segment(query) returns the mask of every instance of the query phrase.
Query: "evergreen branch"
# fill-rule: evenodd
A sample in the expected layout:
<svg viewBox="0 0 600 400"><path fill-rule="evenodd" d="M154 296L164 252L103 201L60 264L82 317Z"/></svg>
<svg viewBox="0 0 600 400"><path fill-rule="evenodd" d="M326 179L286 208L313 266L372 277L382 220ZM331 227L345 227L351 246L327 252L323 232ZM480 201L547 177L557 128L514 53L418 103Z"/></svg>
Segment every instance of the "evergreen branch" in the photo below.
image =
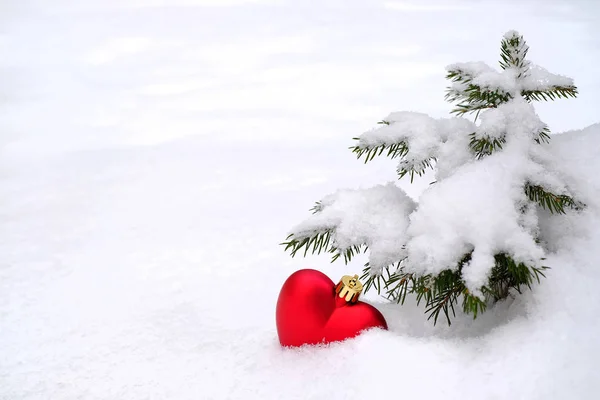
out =
<svg viewBox="0 0 600 400"><path fill-rule="evenodd" d="M303 250L303 256L306 257L308 253L315 254L328 253L332 254L332 258L331 263L343 257L345 264L348 264L356 255L367 251L368 246L364 245L354 245L344 249L340 249L333 245L332 240L333 229L329 229L322 232L317 232L311 236L296 238L294 234L290 234L286 239L287 241L279 244L285 246L284 251L290 250L290 254L293 258L298 252Z"/></svg>
<svg viewBox="0 0 600 400"><path fill-rule="evenodd" d="M456 108L450 111L450 114L455 114L460 117L468 114L477 113L477 115L483 110L493 108L495 107L488 104L477 104L461 103L456 105Z"/></svg>
<svg viewBox="0 0 600 400"><path fill-rule="evenodd" d="M344 264L348 264L352 259L354 257L362 252L366 252L369 246L363 245L355 245L349 247L345 249L340 249L332 247L329 252L334 254L331 261L332 263L334 262L343 256Z"/></svg>
<svg viewBox="0 0 600 400"><path fill-rule="evenodd" d="M470 252L452 269L448 269L435 276L431 275L417 276L412 273L406 273L400 268L386 280L387 298L403 305L407 295L412 293L416 295L417 304L424 300L429 320L433 319L434 326L442 313L445 317L447 322L451 326L451 314L454 318L456 314L455 308L462 297L462 311L466 314L471 314L475 318L486 310L488 301L498 301L508 296L512 288L521 293L521 286L525 285L530 288L534 281L540 282L540 277L545 277L544 271L548 267L535 267L515 262L508 254L500 253L494 256L495 264L487 284L480 289L483 294L483 299L470 293L462 279L462 269L471 259L472 252Z"/></svg>
<svg viewBox="0 0 600 400"><path fill-rule="evenodd" d="M403 141L391 144L383 144L375 146L368 146L364 147L360 145L357 145L349 148L357 155L357 159L361 159L361 157L365 156L364 162L366 163L373 160L376 156L380 156L387 150L386 156L392 158L392 159L406 156L408 153L408 145ZM359 138L354 138L354 140L359 140Z"/></svg>
<svg viewBox="0 0 600 400"><path fill-rule="evenodd" d="M454 83L460 83L464 85L467 85L471 83L474 77L470 74L460 68L452 68L448 70L445 78L449 80ZM456 91L457 90L450 88L446 88L449 92L454 90L457 94L460 94L460 91ZM450 93L446 95L447 97Z"/></svg>
<svg viewBox="0 0 600 400"><path fill-rule="evenodd" d="M412 292L416 293L416 300L418 307L421 302L425 299L426 306L428 304L431 297L431 290L429 286L433 278L431 275L424 275L426 276L416 277L413 282Z"/></svg>
<svg viewBox="0 0 600 400"><path fill-rule="evenodd" d="M493 301L498 301L508 296L511 288L522 294L521 286L526 285L530 290L534 280L540 284L540 276L545 278L544 270L549 268L545 266L540 267L528 266L522 262L518 263L508 255L504 253L495 255L495 265L492 269L491 274L486 287L486 295L490 297Z"/></svg>
<svg viewBox="0 0 600 400"><path fill-rule="evenodd" d="M563 98L567 99L568 97L575 98L578 94L578 90L576 86L553 86L548 89L542 90L525 90L521 91L521 95L529 102L533 100L538 101L545 101L558 99Z"/></svg>
<svg viewBox="0 0 600 400"><path fill-rule="evenodd" d="M501 150L506 140L504 136L499 138L492 138L484 137L478 138L475 132L470 135L470 140L469 147L474 153L477 159L480 159L491 154L497 150Z"/></svg>
<svg viewBox="0 0 600 400"><path fill-rule="evenodd" d="M578 211L585 208L585 204L578 202L569 195L557 195L547 191L541 185L534 185L527 183L524 188L525 193L529 200L536 203L545 209L546 209L552 213L565 214L566 212L565 208L567 207Z"/></svg>
<svg viewBox="0 0 600 400"><path fill-rule="evenodd" d="M516 35L516 31L512 36L503 38L501 42L501 57L500 66L503 70L512 67L519 69L521 72L518 76L519 79L529 66L529 63L526 59L527 54L529 49L525 41L521 35Z"/></svg>
<svg viewBox="0 0 600 400"><path fill-rule="evenodd" d="M365 282L363 283L364 293L368 292L371 288L375 288L378 294L381 294L381 289L386 287L387 282L390 280L391 276L390 270L390 266L383 268L380 274L372 274L369 261L364 266L363 272L360 278L361 282Z"/></svg>
<svg viewBox="0 0 600 400"><path fill-rule="evenodd" d="M520 293L523 285L531 289L534 281L540 283L540 277L545 277L544 270L549 268L544 266L540 267L528 266L523 263L517 263L508 254L500 253L494 256L495 264L487 284L481 288L484 299L470 293L463 282L461 272L463 265L470 260L471 253L468 253L458 265L458 270L446 270L432 278L431 290L424 291L424 296L427 300L427 308L425 312L429 314L428 320L433 318L435 325L440 314L443 313L449 325L451 324L450 311L455 316L455 306L462 295L462 308L465 314L472 314L474 319L487 308L487 300L499 301L509 295L510 289L514 289ZM418 291L424 288L417 288Z"/></svg>
<svg viewBox="0 0 600 400"><path fill-rule="evenodd" d="M544 143L548 144L550 141L550 131L547 125L545 125L543 129L541 129L538 133L538 137L533 140L538 144Z"/></svg>
<svg viewBox="0 0 600 400"><path fill-rule="evenodd" d="M469 103L482 104L480 103L486 104L490 107L494 107L502 103L508 102L513 97L509 94L500 89L493 90L487 89L482 90L479 86L475 85L470 85L466 92L466 99Z"/></svg>
<svg viewBox="0 0 600 400"><path fill-rule="evenodd" d="M407 294L415 292L417 285L414 273L405 273L402 269L398 269L395 273L390 276L385 285L387 298L400 304L404 304Z"/></svg>
<svg viewBox="0 0 600 400"><path fill-rule="evenodd" d="M498 88L494 90L487 89L483 89L477 85L473 84L469 84L463 91L459 92L452 88L448 88L445 97L446 100L450 102L459 102L451 112L451 114L456 114L460 116L465 114L479 111L483 109L495 108L500 104L505 103L512 99L511 95Z"/></svg>
<svg viewBox="0 0 600 400"><path fill-rule="evenodd" d="M305 258L312 246L312 254L321 254L321 252L332 252L332 249L336 249L330 243L333 230L329 229L322 232L318 232L311 236L296 238L294 234L288 235L286 239L288 241L279 244L285 246L284 252L290 250L290 254L293 258L298 251L304 250L304 256Z"/></svg>
<svg viewBox="0 0 600 400"><path fill-rule="evenodd" d="M433 168L433 162L437 161L436 157L431 157L416 164L416 165L406 162L402 162L398 168L397 167L397 171L399 178L397 179L401 179L408 174L410 177L410 182L413 183L415 174L421 177L425 172L426 168Z"/></svg>
<svg viewBox="0 0 600 400"><path fill-rule="evenodd" d="M445 77L452 82L463 86L459 90L455 87L447 87L446 92L445 99L450 102L458 102L455 109L451 110L451 114L455 114L461 116L468 113L479 112L483 109L493 108L500 104L508 102L513 96L499 88L492 90L488 88L483 89L478 85L471 83L474 77L464 71L457 69L450 69Z"/></svg>
<svg viewBox="0 0 600 400"><path fill-rule="evenodd" d="M463 297L463 312L466 314L473 314L473 319L477 318L478 314L482 314L487 308L487 303L483 300L478 297L473 295L465 288L462 293Z"/></svg>
<svg viewBox="0 0 600 400"><path fill-rule="evenodd" d="M429 315L427 320L434 319L434 326L437 322L440 312L443 312L449 325L451 325L450 314L451 311L454 318L456 315L454 306L458 301L459 297L466 289L457 271L446 270L438 274L433 281L433 290L428 291L427 301L425 313Z"/></svg>
<svg viewBox="0 0 600 400"><path fill-rule="evenodd" d="M317 201L314 206L310 209L309 210L310 212L311 210L313 214L315 214L322 211L323 210L325 206L323 205L321 201Z"/></svg>

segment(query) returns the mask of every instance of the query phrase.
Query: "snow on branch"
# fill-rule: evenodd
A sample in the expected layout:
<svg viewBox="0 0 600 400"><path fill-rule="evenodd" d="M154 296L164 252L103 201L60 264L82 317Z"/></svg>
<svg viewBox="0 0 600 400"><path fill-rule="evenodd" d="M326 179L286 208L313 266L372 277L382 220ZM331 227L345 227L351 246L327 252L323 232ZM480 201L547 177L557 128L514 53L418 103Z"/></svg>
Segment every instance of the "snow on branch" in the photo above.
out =
<svg viewBox="0 0 600 400"><path fill-rule="evenodd" d="M455 95L463 95L467 93L470 85L477 86L480 90L497 91L501 91L505 93L512 93L515 89L514 74L510 73L501 73L495 70L484 62L467 62L452 64L446 67L447 73L460 78L450 88Z"/></svg>
<svg viewBox="0 0 600 400"><path fill-rule="evenodd" d="M501 139L503 142L507 132L511 132L516 137L522 138L528 143L539 139L541 133L547 129L547 125L543 123L535 112L533 106L521 98L517 98L508 102L482 112L480 118L480 123L475 132L475 138L496 139Z"/></svg>
<svg viewBox="0 0 600 400"><path fill-rule="evenodd" d="M526 58L529 48L521 35L515 31L510 31L505 34L501 44L501 70L497 71L483 62L471 62L450 64L447 68L447 78L453 83L447 89L446 100L459 103L452 112L460 116L467 113L479 113L482 109L492 108L518 97L524 97L527 101L538 100L553 100L557 98L576 97L577 89L570 78L552 73L532 63Z"/></svg>
<svg viewBox="0 0 600 400"><path fill-rule="evenodd" d="M395 112L388 115L384 120L384 124L380 127L364 133L359 138L359 142L357 147L364 149L376 147L382 145L386 146L403 142L407 144L411 149L432 147L439 139L438 124L436 120L424 113L412 112Z"/></svg>
<svg viewBox="0 0 600 400"><path fill-rule="evenodd" d="M537 226L537 216L531 212L526 219L521 212L520 205L525 204L526 198L521 183L529 166L527 160L518 156L518 151L506 152L502 151L489 156L476 163L466 165L450 177L433 185L420 197L419 206L411 216L408 232L410 239L406 245L407 257L406 270L424 275L431 274L436 275L453 265L457 265L464 255L473 252L469 263L462 268L462 275L467 288L473 293L478 294L487 281L495 264L494 255L501 253L509 254L515 261L538 267L545 252L535 242L535 230Z"/></svg>
<svg viewBox="0 0 600 400"><path fill-rule="evenodd" d="M369 260L371 268L374 273L402 258L403 247L406 242L406 231L408 224L408 215L413 212L416 207L414 201L407 196L405 192L392 183L385 185L379 185L371 188L354 190L348 189L338 191L322 199L316 212L306 220L291 230L290 236L300 243L304 239L314 237L320 233L331 232L331 245L336 251L343 252L348 249L367 245L370 251Z"/></svg>
<svg viewBox="0 0 600 400"><path fill-rule="evenodd" d="M577 88L575 87L573 79L562 75L554 74L539 66L533 65L527 72L521 82L521 93L528 101L533 100L552 100L556 98L561 98L575 97L577 94Z"/></svg>
<svg viewBox="0 0 600 400"><path fill-rule="evenodd" d="M573 79L559 74L554 74L539 66L533 65L529 70L527 75L522 82L522 90L551 90L557 87L571 87L575 85Z"/></svg>
<svg viewBox="0 0 600 400"><path fill-rule="evenodd" d="M437 161L441 154L454 153L452 157L462 163L468 156L465 152L465 147L455 145L475 130L475 125L466 119L458 118L449 118L436 119L422 113L412 112L395 112L386 117L380 127L364 133L359 138L355 138L359 143L352 149L359 159L364 156L366 162L383 153L392 158L401 158L397 169L400 178L409 174L412 182L415 174L422 175L425 169L432 166L433 162Z"/></svg>

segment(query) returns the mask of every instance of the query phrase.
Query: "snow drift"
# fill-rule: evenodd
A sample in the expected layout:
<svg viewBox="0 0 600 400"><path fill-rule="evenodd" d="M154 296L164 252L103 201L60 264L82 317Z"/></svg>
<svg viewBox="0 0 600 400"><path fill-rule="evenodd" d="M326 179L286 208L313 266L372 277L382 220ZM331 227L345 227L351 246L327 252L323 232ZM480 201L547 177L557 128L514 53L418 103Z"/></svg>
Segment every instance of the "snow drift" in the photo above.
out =
<svg viewBox="0 0 600 400"><path fill-rule="evenodd" d="M52 162L5 165L0 191L3 201L1 218L2 256L0 303L0 336L4 350L0 365L0 392L3 399L136 398L218 399L225 398L375 398L389 396L390 382L397 383L400 397L564 399L587 398L600 389L597 369L600 301L597 287L600 283L600 236L598 203L590 203L581 217L558 217L547 230L558 245L548 259L548 277L531 292L499 304L477 319L457 318L451 327L430 325L410 302L405 307L375 303L390 323L390 331L371 331L353 340L323 348L283 350L278 346L273 315L279 288L287 276L296 269L310 267L324 270L335 280L353 268L327 264L329 259L289 259L276 244L299 209L324 190L324 183L299 187L269 184L270 165L256 166L251 173L224 167L218 176L208 177L205 172L213 160L197 159L204 142L188 140L156 147L77 154ZM583 130L553 136L552 150L586 189L588 198L600 198L600 124ZM285 171L294 171L288 157L284 154L271 156ZM347 166L340 165L339 176L347 173ZM292 177L302 179L300 169ZM278 206L287 200L289 209ZM260 175L268 180L251 180Z"/></svg>

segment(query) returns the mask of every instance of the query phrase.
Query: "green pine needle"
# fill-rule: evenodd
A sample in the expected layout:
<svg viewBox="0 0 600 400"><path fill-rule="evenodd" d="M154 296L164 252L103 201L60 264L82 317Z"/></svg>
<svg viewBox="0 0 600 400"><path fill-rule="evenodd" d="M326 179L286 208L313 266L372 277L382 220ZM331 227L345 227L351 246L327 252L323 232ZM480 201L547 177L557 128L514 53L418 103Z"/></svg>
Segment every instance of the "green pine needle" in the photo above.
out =
<svg viewBox="0 0 600 400"><path fill-rule="evenodd" d="M524 188L525 193L529 200L537 204L543 208L554 214L566 214L566 207L577 211L585 208L585 204L577 201L572 197L564 194L558 195L551 192L547 191L541 186L527 183Z"/></svg>
<svg viewBox="0 0 600 400"><path fill-rule="evenodd" d="M398 142L400 143L388 144L383 144L376 146L364 146L358 145L350 147L351 151L356 154L357 159L361 159L364 155L364 163L366 163L373 160L376 156L381 156L386 150L387 152L386 156L392 158L392 159L405 157L408 153L409 150L408 145L404 142ZM354 138L354 140L359 140L359 138Z"/></svg>
<svg viewBox="0 0 600 400"><path fill-rule="evenodd" d="M514 67L520 69L527 66L526 56L528 52L528 48L522 36L513 36L511 39L503 38L501 42L501 56L500 67L503 69Z"/></svg>
<svg viewBox="0 0 600 400"><path fill-rule="evenodd" d="M407 175L411 176L410 177L410 182L413 183L415 175L417 175L420 177L427 171L425 170L429 168L433 169L433 163L438 160L434 157L424 160L419 163L415 165L402 165L397 168L397 173L400 180Z"/></svg>
<svg viewBox="0 0 600 400"><path fill-rule="evenodd" d="M529 103L533 100L538 101L546 101L558 99L563 98L575 98L578 94L578 90L576 86L553 86L552 88L545 90L524 90L520 93Z"/></svg>
<svg viewBox="0 0 600 400"><path fill-rule="evenodd" d="M333 245L332 236L335 230L329 229L322 232L317 232L311 236L297 237L292 234L288 235L285 242L279 244L285 246L284 251L290 251L290 256L295 257L298 252L302 252L305 258L309 253L314 254L328 253L332 254L332 263L342 258L347 265L357 254L368 251L368 246L364 245L355 245L345 249L340 249Z"/></svg>
<svg viewBox="0 0 600 400"><path fill-rule="evenodd" d="M488 138L484 137L478 138L475 132L470 135L470 141L469 145L476 158L480 159L491 154L497 150L501 150L506 141L504 136L497 138Z"/></svg>

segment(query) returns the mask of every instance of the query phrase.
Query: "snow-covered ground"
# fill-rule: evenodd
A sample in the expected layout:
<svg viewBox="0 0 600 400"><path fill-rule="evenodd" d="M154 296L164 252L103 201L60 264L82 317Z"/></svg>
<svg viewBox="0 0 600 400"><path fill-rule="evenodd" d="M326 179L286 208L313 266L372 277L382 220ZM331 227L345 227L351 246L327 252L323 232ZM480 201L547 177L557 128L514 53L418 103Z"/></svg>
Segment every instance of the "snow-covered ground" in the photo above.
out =
<svg viewBox="0 0 600 400"><path fill-rule="evenodd" d="M425 321L422 308L375 303L388 319L390 331L371 331L356 339L324 348L281 350L276 337L274 310L279 289L288 275L299 268L318 268L336 280L343 274L359 272L363 263L330 264L327 256L291 259L278 245L318 198L341 187L365 187L395 179L393 162L379 160L365 166L348 151L351 140L393 110L414 110L445 117L450 107L443 100L444 66L458 61L482 60L495 65L502 34L517 28L531 45L530 59L552 71L573 77L580 90L579 99L536 105L539 115L555 133L599 123L600 6L594 1L428 1L410 2L389 1L111 0L103 1L31 0L0 2L0 210L0 399L357 399L361 398L530 399L592 399L599 393L600 281L600 204L591 203L582 217L559 219L551 230L561 244L548 260L548 277L534 291L499 305L475 321L461 317L450 327ZM600 125L553 137L553 149L592 196L600 193ZM413 197L429 182L403 186Z"/></svg>

